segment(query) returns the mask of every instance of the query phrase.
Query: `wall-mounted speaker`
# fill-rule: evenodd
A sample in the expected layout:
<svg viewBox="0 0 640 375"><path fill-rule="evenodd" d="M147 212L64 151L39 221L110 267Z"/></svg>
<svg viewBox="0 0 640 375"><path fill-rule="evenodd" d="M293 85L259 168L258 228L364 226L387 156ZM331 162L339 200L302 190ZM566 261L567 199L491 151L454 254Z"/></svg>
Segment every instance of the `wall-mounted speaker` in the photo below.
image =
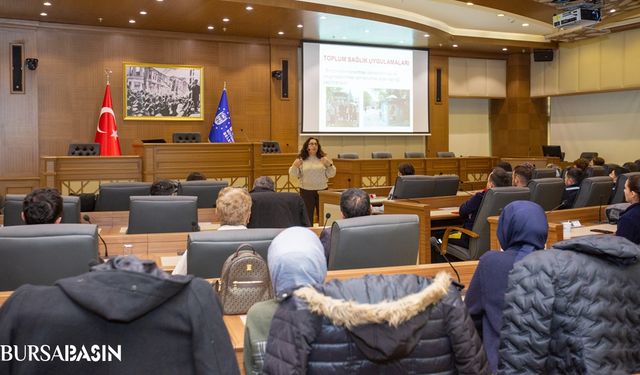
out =
<svg viewBox="0 0 640 375"><path fill-rule="evenodd" d="M281 98L285 99L289 99L288 86L289 86L288 73L289 67L288 60L282 60L281 65L282 63L282 78L281 83L282 85Z"/></svg>
<svg viewBox="0 0 640 375"><path fill-rule="evenodd" d="M441 104L442 102L442 69L437 67L436 72L436 87L435 100L436 104Z"/></svg>
<svg viewBox="0 0 640 375"><path fill-rule="evenodd" d="M554 54L553 53L553 49L534 49L533 51L534 61L536 62L540 62L553 61Z"/></svg>
<svg viewBox="0 0 640 375"><path fill-rule="evenodd" d="M10 44L11 52L11 93L24 93L24 81L23 56L24 44Z"/></svg>

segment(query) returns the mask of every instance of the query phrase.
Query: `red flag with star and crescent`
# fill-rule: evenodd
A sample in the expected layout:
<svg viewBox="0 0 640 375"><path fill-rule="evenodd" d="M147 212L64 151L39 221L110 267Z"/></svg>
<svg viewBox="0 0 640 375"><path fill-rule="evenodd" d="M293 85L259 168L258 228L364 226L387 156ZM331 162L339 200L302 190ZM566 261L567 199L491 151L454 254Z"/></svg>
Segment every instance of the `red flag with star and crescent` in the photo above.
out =
<svg viewBox="0 0 640 375"><path fill-rule="evenodd" d="M95 142L100 144L100 156L121 156L121 151L113 108L110 90L110 85L107 83L102 106L96 131Z"/></svg>

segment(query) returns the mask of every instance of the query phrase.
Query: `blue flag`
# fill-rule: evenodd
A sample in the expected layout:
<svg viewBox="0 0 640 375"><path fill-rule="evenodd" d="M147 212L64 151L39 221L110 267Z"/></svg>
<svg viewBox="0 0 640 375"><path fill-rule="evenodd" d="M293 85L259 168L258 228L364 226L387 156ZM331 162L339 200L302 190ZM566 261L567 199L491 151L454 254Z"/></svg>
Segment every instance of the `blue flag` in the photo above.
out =
<svg viewBox="0 0 640 375"><path fill-rule="evenodd" d="M217 110L209 135L209 142L216 143L234 143L234 138L231 121L227 96L226 89L224 87Z"/></svg>

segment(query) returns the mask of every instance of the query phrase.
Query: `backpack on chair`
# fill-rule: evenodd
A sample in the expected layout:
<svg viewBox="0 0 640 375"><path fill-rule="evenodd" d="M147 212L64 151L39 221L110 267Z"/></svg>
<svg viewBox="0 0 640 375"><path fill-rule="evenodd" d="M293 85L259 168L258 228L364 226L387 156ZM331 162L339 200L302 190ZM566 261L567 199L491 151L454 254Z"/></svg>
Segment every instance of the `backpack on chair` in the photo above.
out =
<svg viewBox="0 0 640 375"><path fill-rule="evenodd" d="M235 252L227 258L223 265L220 281L216 283L215 287L220 296L223 309L225 315L246 314L249 309L253 304L273 298L273 289L267 264L263 258L248 244L241 244Z"/></svg>

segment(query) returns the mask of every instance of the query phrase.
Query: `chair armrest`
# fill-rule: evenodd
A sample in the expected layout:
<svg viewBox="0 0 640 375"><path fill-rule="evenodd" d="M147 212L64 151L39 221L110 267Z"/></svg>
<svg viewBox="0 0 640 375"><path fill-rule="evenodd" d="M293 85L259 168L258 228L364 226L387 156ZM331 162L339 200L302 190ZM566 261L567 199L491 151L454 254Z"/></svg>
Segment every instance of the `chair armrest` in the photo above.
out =
<svg viewBox="0 0 640 375"><path fill-rule="evenodd" d="M480 235L470 230L461 227L453 226L449 226L451 227L446 227L443 237L443 239L440 250L442 255L446 255L446 248L447 250L449 236L452 231L458 231L463 233L473 238L478 238L479 236Z"/></svg>

